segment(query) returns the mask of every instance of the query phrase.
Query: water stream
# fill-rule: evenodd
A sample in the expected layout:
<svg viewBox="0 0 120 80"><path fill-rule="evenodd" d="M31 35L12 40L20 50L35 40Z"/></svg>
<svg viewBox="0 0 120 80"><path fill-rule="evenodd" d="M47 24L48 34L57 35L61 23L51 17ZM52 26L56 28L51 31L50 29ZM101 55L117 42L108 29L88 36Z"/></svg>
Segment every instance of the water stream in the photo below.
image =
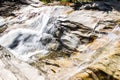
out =
<svg viewBox="0 0 120 80"><path fill-rule="evenodd" d="M24 61L30 62L37 59L33 55L39 54L44 55L50 52L51 48L55 48L55 46L59 47L60 42L57 42L57 39L61 38L61 40L66 44L62 44L62 46L66 45L65 46L63 50L65 49L67 44L68 51L72 50L73 49L78 50L78 55L74 57L75 54L73 52L73 56L65 59L63 57L59 59L58 57L58 64L63 64L63 66L57 68L54 66L53 67L46 65L42 68L46 70L46 72L45 76L48 75L47 78L51 78L51 80L55 79L56 80L67 80L71 77L78 73L89 66L94 64L99 58L99 56L103 55L105 55L99 51L105 51L106 48L110 49L112 49L106 52L107 53L111 52L114 47L112 43L120 39L119 32L120 34L120 28L118 24L115 28L114 26L111 31L108 30L107 34L102 34L96 31L96 33L92 35L98 36L97 37L93 42L89 43L90 39L89 33L93 34L92 33L92 28L90 27L95 27L90 24L96 23L96 22L99 16L98 15L102 16L103 18L107 15L97 11L96 12L84 11L83 12L75 11L70 15L66 12L71 12L73 9L69 7L61 6L44 6L39 8L35 8L30 6L28 6L18 11L13 12L17 15L17 16L13 18L11 17L5 19L5 20L1 17L0 22L5 22L7 23L8 29L4 32L0 38L0 44L5 47L11 52L18 58ZM65 26L60 26L59 21L60 20L65 20L67 16L69 19L70 17L71 21L66 21L66 23L62 24ZM55 37L56 33L59 32L61 27L64 27L62 33L62 37L59 34L58 38ZM102 28L104 25L103 23L99 28L102 30ZM49 70L54 72L54 74L51 74L52 72L49 74ZM55 62L53 59L53 64L48 64L50 65L55 65L54 62ZM84 24L85 24L90 25L88 26L86 27ZM64 60L68 63L69 64L65 64ZM41 67L41 64L38 64L39 67ZM72 21L72 17L74 17L73 22ZM83 20L83 24L81 24ZM55 67L55 71L53 68ZM63 59L63 62L62 63L62 59ZM93 15L91 14L94 13ZM81 18L83 19L78 19ZM57 71L58 68L58 73Z"/></svg>
<svg viewBox="0 0 120 80"><path fill-rule="evenodd" d="M50 6L46 6L48 7L43 7L39 8L39 10L35 8L35 9L31 7L27 7L27 9L23 9L27 11L26 12L22 10L16 13L23 13L7 23L10 24L10 26L18 25L19 27L15 27L15 29L12 29L6 34L0 38L0 44L8 48L13 53L17 56L21 58L25 61L29 59L27 58L33 55L38 53L45 54L49 51L47 47L47 44L52 43L54 42L54 38L53 36L57 29L56 24L57 26L57 20L65 17L67 15L64 13L66 10L70 10L72 8L61 6L56 6L52 7ZM30 17L31 14L32 19L29 19ZM20 26L25 25L26 26L22 27ZM31 9L33 10L31 13ZM22 25L20 25L21 23Z"/></svg>

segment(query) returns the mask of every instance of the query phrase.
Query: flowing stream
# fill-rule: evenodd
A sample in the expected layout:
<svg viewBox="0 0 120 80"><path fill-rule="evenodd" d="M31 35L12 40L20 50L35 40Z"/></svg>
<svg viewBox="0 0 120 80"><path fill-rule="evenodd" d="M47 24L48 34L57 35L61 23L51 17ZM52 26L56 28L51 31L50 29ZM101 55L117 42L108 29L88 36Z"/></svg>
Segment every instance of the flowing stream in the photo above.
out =
<svg viewBox="0 0 120 80"><path fill-rule="evenodd" d="M30 6L26 6L28 7L23 7L19 10L13 12L17 15L14 17L10 17L3 19L5 18L0 17L0 28L1 26L2 25L7 24L7 28L1 35L0 40L0 44L5 47L13 54L18 58L24 61L30 62L37 61L35 55L39 54L39 55L43 56L50 52L50 51L58 49L62 47L61 52L63 49L63 54L66 50L68 56L64 58L63 56L59 58L59 57L55 60L51 60L47 62L44 66L40 62L35 64L39 67L38 69L42 67L44 73L46 70L45 77L46 77L50 80L67 80L71 77L97 62L97 61L101 59L101 57L104 57L104 55L111 54L115 48L115 47L114 43L120 39L120 27L114 22L109 22L113 16L114 13L111 13L111 15L107 15L107 14L100 11L81 11L73 11L73 9L69 7L65 6L44 6L37 8ZM96 27L96 31L94 31L95 27L99 20L103 20L100 18L106 19L106 21L107 22L103 21ZM72 56L69 56L69 52L73 52ZM112 25L112 27L109 27L108 24ZM58 54L60 53L58 52L54 52ZM103 29L103 32L99 32L102 31Z"/></svg>
<svg viewBox="0 0 120 80"><path fill-rule="evenodd" d="M44 54L48 53L49 50L48 50L47 46L50 42L52 46L52 44L55 41L53 36L57 30L57 20L62 18L64 19L66 15L64 12L67 10L71 10L71 8L62 6L58 6L50 7L52 6L42 7L38 9L35 9L29 6L25 9L24 10L26 11L21 10L18 12L16 13L23 13L20 15L8 22L8 25L12 26L17 25L21 27L15 27L15 29L12 29L6 34L0 38L0 44L1 44L9 49L14 54L23 60L27 61L29 57L30 57L35 54L39 53ZM32 17L32 19L28 19L31 17ZM23 27L21 26L24 25L26 25ZM21 23L22 25L20 25Z"/></svg>

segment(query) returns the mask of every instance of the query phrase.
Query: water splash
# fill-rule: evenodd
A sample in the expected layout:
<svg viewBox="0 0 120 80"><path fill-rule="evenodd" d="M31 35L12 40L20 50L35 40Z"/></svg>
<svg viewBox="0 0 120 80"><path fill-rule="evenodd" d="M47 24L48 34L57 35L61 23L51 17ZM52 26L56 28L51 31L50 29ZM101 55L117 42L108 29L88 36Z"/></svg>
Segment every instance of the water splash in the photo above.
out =
<svg viewBox="0 0 120 80"><path fill-rule="evenodd" d="M33 55L36 54L38 54L38 52L42 54L46 54L49 51L47 47L47 44L54 42L53 34L57 31L57 27L55 25L57 24L57 20L60 17L64 18L66 14L64 14L65 11L71 9L68 7L69 8L62 6L53 6L55 7L50 6L42 7L38 9L28 6L29 9L23 9L27 11L26 12L22 10L17 13L22 15L20 15L10 21L8 21L8 24L13 25L19 24L18 27L21 24L27 25L27 27L16 28L14 31L12 28L12 30L3 36L2 36L0 40L0 44L1 44L9 49L14 54L17 56L22 58L22 60L26 60L25 61ZM24 13L22 14L20 13Z"/></svg>

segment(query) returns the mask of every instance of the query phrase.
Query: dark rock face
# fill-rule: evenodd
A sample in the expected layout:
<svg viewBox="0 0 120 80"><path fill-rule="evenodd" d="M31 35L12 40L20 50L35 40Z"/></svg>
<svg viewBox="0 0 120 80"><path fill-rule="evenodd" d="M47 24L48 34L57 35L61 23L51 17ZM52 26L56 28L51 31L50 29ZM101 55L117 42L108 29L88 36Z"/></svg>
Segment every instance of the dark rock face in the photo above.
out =
<svg viewBox="0 0 120 80"><path fill-rule="evenodd" d="M31 2L36 3L37 3L39 2L35 2L38 0L34 1L36 0L0 0L0 3L6 2L7 1L12 2L16 2L29 4L30 2L33 3Z"/></svg>
<svg viewBox="0 0 120 80"><path fill-rule="evenodd" d="M10 16L15 16L14 12L13 14L12 11L20 9L20 3L16 1L14 2L8 1L4 1L2 2L1 0L0 5L0 16L7 16L5 17Z"/></svg>
<svg viewBox="0 0 120 80"><path fill-rule="evenodd" d="M0 33L4 32L7 28L8 27L5 23L1 23L0 26Z"/></svg>
<svg viewBox="0 0 120 80"><path fill-rule="evenodd" d="M14 39L13 44L10 44L9 48L13 49L18 46L18 45L20 41L19 37L23 36L21 35L23 34L20 34Z"/></svg>
<svg viewBox="0 0 120 80"><path fill-rule="evenodd" d="M111 3L113 2L104 2L100 1L102 2L83 2L79 3L81 2L76 2L74 6L74 9L77 10L85 9L88 10L93 10L106 11L107 12L108 11L112 11L112 8L113 10Z"/></svg>
<svg viewBox="0 0 120 80"><path fill-rule="evenodd" d="M43 35L45 36L41 38L40 41L41 41L43 45L45 45L51 42L53 37L52 35L46 34L47 35Z"/></svg>
<svg viewBox="0 0 120 80"><path fill-rule="evenodd" d="M15 14L13 13L11 13L15 10L19 10L22 5L35 4L39 4L39 0L0 0L0 16L7 16L5 17L10 16L15 16Z"/></svg>
<svg viewBox="0 0 120 80"><path fill-rule="evenodd" d="M58 25L62 28L61 29L59 33L61 33L61 36L59 36L59 41L63 48L65 48L69 50L69 49L74 51L78 46L79 45L85 44L93 41L94 39L93 34L92 36L90 35L94 30L93 29L83 25L79 23L67 20L63 21L59 21L60 25Z"/></svg>

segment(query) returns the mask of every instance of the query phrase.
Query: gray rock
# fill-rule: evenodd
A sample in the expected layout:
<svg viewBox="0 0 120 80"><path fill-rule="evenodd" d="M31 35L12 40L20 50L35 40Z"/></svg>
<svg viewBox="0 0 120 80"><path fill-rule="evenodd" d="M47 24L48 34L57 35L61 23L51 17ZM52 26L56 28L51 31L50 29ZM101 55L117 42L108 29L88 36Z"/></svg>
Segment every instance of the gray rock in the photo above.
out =
<svg viewBox="0 0 120 80"><path fill-rule="evenodd" d="M40 40L43 45L45 45L51 42L52 42L53 36L49 34L44 34L42 35L43 37L42 36Z"/></svg>
<svg viewBox="0 0 120 80"><path fill-rule="evenodd" d="M37 4L41 1L37 0L19 0L23 3L32 4Z"/></svg>
<svg viewBox="0 0 120 80"><path fill-rule="evenodd" d="M64 46L69 49L75 50L74 49L78 46L79 40L79 38L72 34L66 33L68 34L66 34L61 37L61 41L63 45Z"/></svg>
<svg viewBox="0 0 120 80"><path fill-rule="evenodd" d="M112 11L112 6L113 5L107 4L112 2L109 2L107 3L103 1L104 2L100 1L102 2L96 2L98 1L94 2L90 2L82 4L82 6L77 6L80 7L80 11L82 9L90 10L94 10L105 11ZM79 4L80 4L80 3L79 2Z"/></svg>

